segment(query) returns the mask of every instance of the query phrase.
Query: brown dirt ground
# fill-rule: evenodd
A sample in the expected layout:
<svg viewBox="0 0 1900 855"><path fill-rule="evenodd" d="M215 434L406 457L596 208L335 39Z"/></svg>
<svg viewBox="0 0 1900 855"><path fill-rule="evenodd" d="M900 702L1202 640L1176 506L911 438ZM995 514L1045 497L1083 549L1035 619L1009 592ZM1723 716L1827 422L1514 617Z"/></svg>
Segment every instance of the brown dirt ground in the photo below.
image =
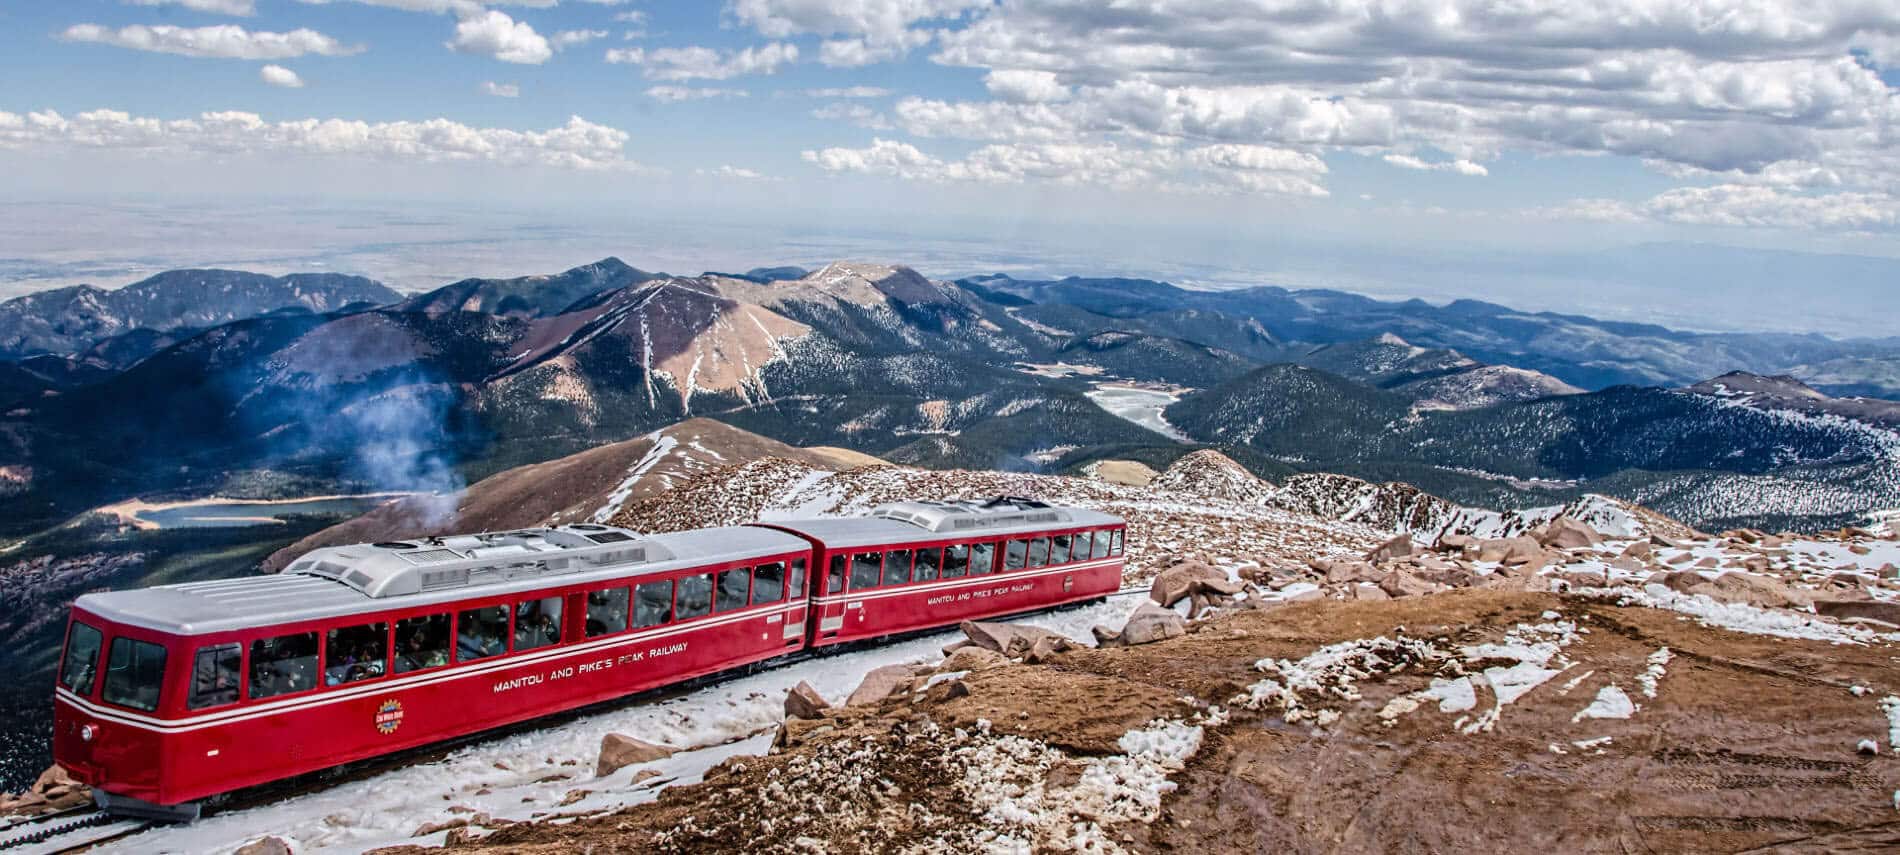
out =
<svg viewBox="0 0 1900 855"><path fill-rule="evenodd" d="M1118 753L1117 738L1159 717L1184 717L1194 700L1226 705L1234 716L1207 734L1152 823L1126 822L1107 831L1133 851L1442 852L1540 851L1581 852L1900 851L1900 770L1877 699L1900 691L1895 647L1846 646L1746 635L1704 627L1670 612L1544 594L1462 591L1386 602L1314 602L1226 615L1199 623L1184 637L1143 647L1072 651L1042 665L1014 665L968 674L963 697L946 684L799 727L790 747L771 756L730 761L701 784L670 789L656 803L566 825L526 823L504 827L478 840L452 836L449 848L479 852L662 851L891 851L914 846L963 851L982 822L958 793L959 759L937 735L987 719L996 731L1039 739L1075 760L1050 768L1051 782L1073 775L1082 758ZM1505 708L1493 732L1464 735L1430 703L1386 726L1377 714L1389 699L1427 687L1431 674L1412 670L1362 679L1359 701L1313 701L1343 714L1327 726L1289 725L1276 714L1236 708L1230 700L1263 677L1253 664L1263 657L1298 659L1329 643L1400 634L1453 646L1496 641L1516 623L1538 623L1549 609L1587 630L1562 653L1576 664ZM1630 720L1571 720L1611 680L1642 707ZM1675 653L1654 699L1642 697L1635 682L1650 655L1664 645ZM1856 753L1863 738L1878 742L1878 756ZM1489 689L1479 688L1477 713L1492 706ZM1599 749L1572 743L1606 736L1613 740Z"/></svg>

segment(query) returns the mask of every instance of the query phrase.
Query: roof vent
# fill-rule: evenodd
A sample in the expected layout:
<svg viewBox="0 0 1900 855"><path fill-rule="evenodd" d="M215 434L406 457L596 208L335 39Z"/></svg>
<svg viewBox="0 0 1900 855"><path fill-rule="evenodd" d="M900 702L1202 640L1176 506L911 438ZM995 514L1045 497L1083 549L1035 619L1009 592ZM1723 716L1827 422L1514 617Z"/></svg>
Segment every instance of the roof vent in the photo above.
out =
<svg viewBox="0 0 1900 855"><path fill-rule="evenodd" d="M915 501L895 503L874 508L869 515L873 517L907 523L932 532L997 529L1034 524L1059 523L1075 519L1068 511L1039 500L1019 497L1000 496L986 501Z"/></svg>

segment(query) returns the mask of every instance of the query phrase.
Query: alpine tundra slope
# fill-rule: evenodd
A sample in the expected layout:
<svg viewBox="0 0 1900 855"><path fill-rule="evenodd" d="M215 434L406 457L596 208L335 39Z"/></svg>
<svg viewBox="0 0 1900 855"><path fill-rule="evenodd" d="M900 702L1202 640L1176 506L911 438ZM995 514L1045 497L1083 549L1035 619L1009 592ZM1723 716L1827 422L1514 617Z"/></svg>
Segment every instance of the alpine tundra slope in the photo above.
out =
<svg viewBox="0 0 1900 855"><path fill-rule="evenodd" d="M1739 531L1710 536L1636 507L1600 498L1513 515L1441 509L1398 518L1400 505L1345 491L1320 504L1357 515L1343 522L1295 507L1318 496L1261 481L1210 452L1171 468L1157 489L1034 474L867 468L839 472L771 459L707 472L626 508L610 523L649 532L856 513L905 496L1025 491L1126 519L1130 575L1151 579L1164 601L1212 568L1238 596L1183 597L1174 608L1196 607L1185 637L1122 649L1072 650L1035 665L961 653L939 665L945 634L804 662L649 704L625 707L459 749L449 755L268 805L210 815L196 824L155 829L118 842L123 851L229 851L264 834L280 835L299 851L356 851L406 842L534 853L594 848L721 849L1093 846L1099 851L1287 846L1318 837L1360 848L1611 848L1628 838L1659 849L1738 849L1811 838L1818 848L1876 844L1900 786L1889 730L1900 718L1891 609L1900 544L1889 526L1798 537ZM884 696L781 725L786 690L804 681L825 698L846 698L871 669L897 664L904 675ZM1136 604L1120 600L1028 620L1086 643L1092 624L1120 625ZM596 749L614 731L675 753L594 776ZM1395 521L1432 521L1395 538Z"/></svg>

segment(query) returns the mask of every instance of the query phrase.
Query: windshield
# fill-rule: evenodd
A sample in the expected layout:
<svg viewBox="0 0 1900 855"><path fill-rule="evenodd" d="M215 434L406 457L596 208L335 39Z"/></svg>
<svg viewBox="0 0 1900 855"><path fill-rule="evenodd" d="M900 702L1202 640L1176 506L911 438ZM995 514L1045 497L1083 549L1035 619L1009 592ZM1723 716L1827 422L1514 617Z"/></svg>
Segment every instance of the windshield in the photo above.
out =
<svg viewBox="0 0 1900 855"><path fill-rule="evenodd" d="M74 622L70 629L59 680L60 684L76 694L83 696L90 695L95 677L102 638L100 631L84 623Z"/></svg>
<svg viewBox="0 0 1900 855"><path fill-rule="evenodd" d="M127 638L116 638L112 646L102 698L109 703L149 711L157 709L165 669L166 651L161 645Z"/></svg>

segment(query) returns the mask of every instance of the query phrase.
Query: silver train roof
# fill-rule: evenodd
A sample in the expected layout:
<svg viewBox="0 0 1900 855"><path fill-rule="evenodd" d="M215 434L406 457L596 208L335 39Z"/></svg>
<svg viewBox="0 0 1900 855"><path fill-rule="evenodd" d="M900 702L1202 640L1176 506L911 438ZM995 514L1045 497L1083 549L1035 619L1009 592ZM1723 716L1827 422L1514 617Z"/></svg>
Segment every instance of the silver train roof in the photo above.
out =
<svg viewBox="0 0 1900 855"><path fill-rule="evenodd" d="M106 619L178 634L199 634L335 617L375 610L416 607L541 589L546 587L632 578L677 569L807 550L810 544L795 535L751 525L650 535L604 526L572 526L315 549L296 560L281 573L83 595L74 606Z"/></svg>
<svg viewBox="0 0 1900 855"><path fill-rule="evenodd" d="M775 520L769 524L807 534L831 548L850 548L883 544L940 541L964 538L1003 537L1062 527L1091 527L1123 524L1122 518L1093 510L1046 504L1032 499L1001 497L992 500L912 501L885 504L872 509L866 517Z"/></svg>
<svg viewBox="0 0 1900 855"><path fill-rule="evenodd" d="M83 595L74 606L106 619L166 632L194 635L533 591L547 587L627 579L684 568L805 551L811 544L784 529L804 534L834 548L1012 535L1065 526L1085 527L1121 524L1121 518L1091 510L1053 506L1029 499L1002 497L986 501L910 501L878 506L867 517L779 520L764 526L737 526L648 535L621 528L585 524L330 547L306 552L281 573Z"/></svg>

